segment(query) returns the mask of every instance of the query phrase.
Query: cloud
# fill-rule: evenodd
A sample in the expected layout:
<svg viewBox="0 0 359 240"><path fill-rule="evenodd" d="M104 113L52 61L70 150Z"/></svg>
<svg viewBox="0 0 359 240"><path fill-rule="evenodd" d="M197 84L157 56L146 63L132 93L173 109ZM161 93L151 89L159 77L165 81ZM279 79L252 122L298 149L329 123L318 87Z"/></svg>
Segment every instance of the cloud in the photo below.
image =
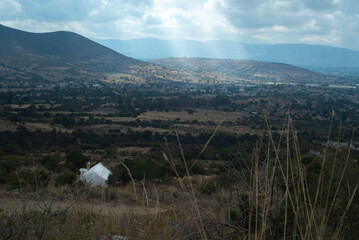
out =
<svg viewBox="0 0 359 240"><path fill-rule="evenodd" d="M45 31L64 30L75 31L88 37L129 39L147 37L154 37L164 39L192 39L196 40L227 39L238 40L250 43L301 43L326 44L350 48L359 50L359 5L356 0L215 0L77 0L0 0L0 23L25 30L32 31Z"/></svg>
<svg viewBox="0 0 359 240"><path fill-rule="evenodd" d="M16 0L1 0L0 3L0 20L4 20L13 18L22 11L21 6Z"/></svg>
<svg viewBox="0 0 359 240"><path fill-rule="evenodd" d="M315 10L322 11L332 10L335 6L336 5L340 3L339 1L329 0L322 0L318 1L312 0L304 0L303 2L305 6L309 9Z"/></svg>

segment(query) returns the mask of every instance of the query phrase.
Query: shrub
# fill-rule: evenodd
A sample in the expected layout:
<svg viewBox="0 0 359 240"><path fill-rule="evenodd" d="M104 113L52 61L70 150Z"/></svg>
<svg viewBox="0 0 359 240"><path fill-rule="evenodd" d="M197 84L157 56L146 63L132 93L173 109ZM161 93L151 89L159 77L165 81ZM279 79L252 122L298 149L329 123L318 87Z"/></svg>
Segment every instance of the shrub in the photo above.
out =
<svg viewBox="0 0 359 240"><path fill-rule="evenodd" d="M258 213L262 212L261 211L255 204L252 206L250 201L249 196L247 193L240 193L237 200L238 200L238 204L237 208L231 209L229 210L228 219L231 223L238 227L246 230L247 232L249 229L249 222L250 220L253 227L256 223L256 219L258 226L262 221ZM253 229L250 231L253 232Z"/></svg>
<svg viewBox="0 0 359 240"><path fill-rule="evenodd" d="M49 172L44 169L39 169L23 168L18 171L14 172L11 172L8 176L7 183L11 186L9 187L13 189L17 188L21 189L22 188L28 188L32 190L35 190L40 187L45 186L49 183Z"/></svg>
<svg viewBox="0 0 359 240"><path fill-rule="evenodd" d="M61 160L60 156L58 154L56 155L49 155L45 157L40 160L40 163L49 170L55 172L58 170L59 164Z"/></svg>
<svg viewBox="0 0 359 240"><path fill-rule="evenodd" d="M146 159L142 161L141 161L135 169L133 169L133 174L134 178L138 179L142 179L144 177L147 179L161 178L163 177L165 172L164 169L164 164L163 164L158 161L151 159Z"/></svg>
<svg viewBox="0 0 359 240"><path fill-rule="evenodd" d="M165 177L166 169L166 165L158 161L151 159L145 159L139 161L133 160L135 161L126 161L123 163L127 166L131 173L133 178L138 179L142 179L144 176L146 180L157 178L161 178ZM111 175L109 176L108 183L110 185L116 185L119 183L126 185L131 179L128 173L128 170L122 165L124 164L120 164L111 169Z"/></svg>
<svg viewBox="0 0 359 240"><path fill-rule="evenodd" d="M19 168L21 164L20 160L18 158L14 157L7 157L9 158L0 159L0 183L7 183L11 181L10 179L11 177L11 173L15 172L15 170Z"/></svg>
<svg viewBox="0 0 359 240"><path fill-rule="evenodd" d="M202 194L212 195L212 194L216 193L219 188L220 187L218 183L215 183L211 181L207 182L208 181L205 181L201 183L199 187L199 192Z"/></svg>
<svg viewBox="0 0 359 240"><path fill-rule="evenodd" d="M57 186L68 185L72 185L76 179L76 175L73 173L65 173L58 175L55 179L55 185Z"/></svg>
<svg viewBox="0 0 359 240"><path fill-rule="evenodd" d="M126 168L121 164L118 164L118 165L111 169L111 173L108 179L108 184L114 186L114 185L118 185L118 183L122 183L123 185L127 185L127 183L131 181L131 179ZM128 161L126 161L124 162L126 166L130 167L130 165Z"/></svg>
<svg viewBox="0 0 359 240"><path fill-rule="evenodd" d="M81 151L75 150L73 150L66 154L66 162L69 167L75 172L77 172L79 168L81 168L85 166L86 162L90 161L89 160L89 158L87 156L83 155Z"/></svg>

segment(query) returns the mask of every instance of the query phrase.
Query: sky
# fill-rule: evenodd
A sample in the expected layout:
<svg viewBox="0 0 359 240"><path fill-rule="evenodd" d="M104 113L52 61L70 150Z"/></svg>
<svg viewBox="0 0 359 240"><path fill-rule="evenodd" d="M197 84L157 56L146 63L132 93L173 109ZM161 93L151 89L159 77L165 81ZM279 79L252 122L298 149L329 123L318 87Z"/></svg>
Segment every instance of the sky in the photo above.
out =
<svg viewBox="0 0 359 240"><path fill-rule="evenodd" d="M62 30L73 31L90 38L107 39L129 39L148 38L171 39L186 39L203 41L212 40L234 40L249 43L303 43L335 46L359 50L359 0L353 0L0 0L0 23L7 26L31 32L48 32Z"/></svg>

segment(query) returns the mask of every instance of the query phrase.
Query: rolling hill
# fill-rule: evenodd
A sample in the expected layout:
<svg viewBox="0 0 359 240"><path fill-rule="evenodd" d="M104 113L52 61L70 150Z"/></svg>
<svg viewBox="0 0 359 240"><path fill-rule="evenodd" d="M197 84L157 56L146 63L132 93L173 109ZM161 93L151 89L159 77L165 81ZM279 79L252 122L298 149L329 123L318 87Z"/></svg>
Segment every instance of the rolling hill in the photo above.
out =
<svg viewBox="0 0 359 240"><path fill-rule="evenodd" d="M204 72L208 73L221 74L221 75L233 78L241 78L249 80L284 82L302 82L328 80L330 79L330 77L298 67L281 63L264 62L258 61L236 60L216 59L194 58L167 58L163 59L152 60L149 62L169 67L182 69L188 71L193 71L199 73Z"/></svg>

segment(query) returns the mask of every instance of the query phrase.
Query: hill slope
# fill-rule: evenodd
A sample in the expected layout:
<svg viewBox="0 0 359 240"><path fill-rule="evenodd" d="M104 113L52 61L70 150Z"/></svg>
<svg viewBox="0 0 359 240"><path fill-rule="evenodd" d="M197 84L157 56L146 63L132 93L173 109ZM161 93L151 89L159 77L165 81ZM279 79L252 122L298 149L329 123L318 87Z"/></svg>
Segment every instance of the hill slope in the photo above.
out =
<svg viewBox="0 0 359 240"><path fill-rule="evenodd" d="M106 62L114 61L122 66L139 63L140 62L125 56L75 33L62 31L49 33L32 33L14 29L0 25L0 49L1 59L10 59L25 56L32 57L49 57L56 58L59 60L63 60L81 63L83 61Z"/></svg>
<svg viewBox="0 0 359 240"><path fill-rule="evenodd" d="M152 60L149 62L173 68L180 68L188 71L201 72L211 72L234 78L241 78L249 80L289 82L297 82L320 81L325 78L327 81L330 77L304 69L286 64L278 63L254 61L240 60L211 59L197 58L167 58L163 59Z"/></svg>
<svg viewBox="0 0 359 240"><path fill-rule="evenodd" d="M149 65L149 64L125 56L75 33L62 31L49 33L32 33L14 29L0 25L0 65L5 69L30 74L34 74L52 80L61 80L67 78L82 78L97 79L105 73L131 73L131 69Z"/></svg>

